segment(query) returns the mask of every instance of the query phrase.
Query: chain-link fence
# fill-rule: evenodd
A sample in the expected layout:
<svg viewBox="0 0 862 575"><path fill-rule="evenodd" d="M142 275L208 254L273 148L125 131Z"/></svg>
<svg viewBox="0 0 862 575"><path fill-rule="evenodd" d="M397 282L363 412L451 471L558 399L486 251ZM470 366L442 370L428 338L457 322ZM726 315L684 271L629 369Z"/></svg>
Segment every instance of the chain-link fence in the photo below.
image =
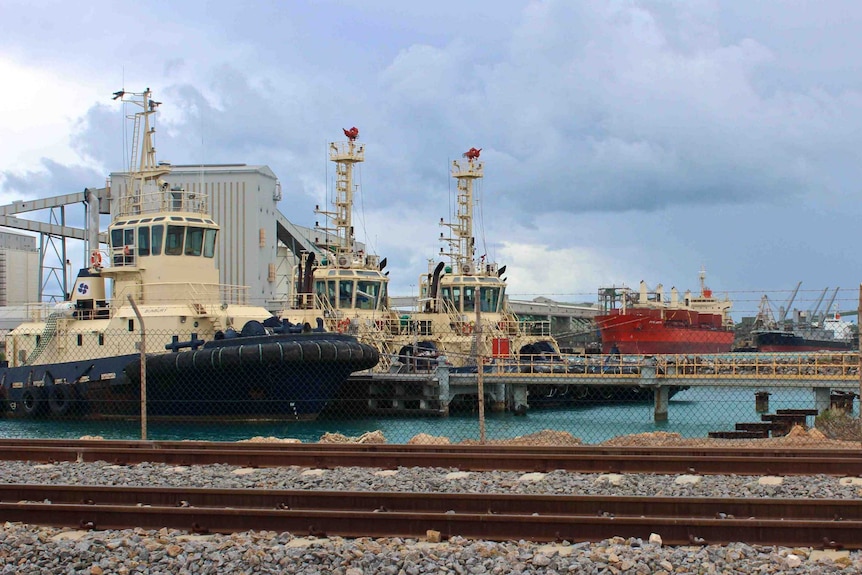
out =
<svg viewBox="0 0 862 575"><path fill-rule="evenodd" d="M261 436L317 441L326 433L355 438L371 432L390 443L483 441L538 442L556 444L619 442L763 441L798 445L836 441L860 442L857 401L861 382L857 352L747 352L666 354L562 353L550 336L497 326L434 337L412 328L390 333L386 341L335 333L195 333L145 333L146 359L142 367L141 331L69 333L57 328L46 343L46 331L7 337L0 387L0 437L73 437L138 438L145 422L149 439L204 439L229 441Z"/></svg>

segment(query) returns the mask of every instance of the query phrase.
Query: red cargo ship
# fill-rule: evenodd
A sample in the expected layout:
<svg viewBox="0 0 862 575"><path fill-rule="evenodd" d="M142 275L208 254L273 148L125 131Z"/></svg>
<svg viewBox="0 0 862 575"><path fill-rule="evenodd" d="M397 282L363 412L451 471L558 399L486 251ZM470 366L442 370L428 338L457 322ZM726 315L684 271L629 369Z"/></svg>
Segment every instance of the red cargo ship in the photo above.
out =
<svg viewBox="0 0 862 575"><path fill-rule="evenodd" d="M623 287L600 288L599 293L599 305L602 311L595 319L601 335L603 353L640 354L698 354L730 352L734 341L733 321L730 316L732 303L729 299L719 300L713 297L711 290L705 286L705 272L700 270L701 294L695 297L688 290L680 301L676 288L671 288L670 300L665 300L662 285L651 292L642 280L639 292Z"/></svg>

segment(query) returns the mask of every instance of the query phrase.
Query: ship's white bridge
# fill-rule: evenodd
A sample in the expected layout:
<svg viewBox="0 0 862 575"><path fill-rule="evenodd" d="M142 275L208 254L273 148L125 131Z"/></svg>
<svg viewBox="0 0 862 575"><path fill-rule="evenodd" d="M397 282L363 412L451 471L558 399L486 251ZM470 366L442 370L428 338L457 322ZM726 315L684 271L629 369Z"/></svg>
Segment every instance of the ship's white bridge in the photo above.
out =
<svg viewBox="0 0 862 575"><path fill-rule="evenodd" d="M598 307L588 303L571 303L559 302L546 298L537 298L531 301L525 300L508 300L507 308L517 316L519 320L526 323L535 322L544 322L550 326L550 334L555 337L562 348L572 348L582 350L587 343L598 341L598 336L593 318L599 313ZM413 296L391 296L389 305L394 309L407 312L417 309L417 298Z"/></svg>
<svg viewBox="0 0 862 575"><path fill-rule="evenodd" d="M213 211L213 219L221 228L216 256L222 284L247 285L250 301L258 305L265 305L273 311L281 309L281 303L292 295L289 279L296 258L303 252L314 252L319 260L326 254L324 245L333 241L325 232L293 223L277 207L282 198L281 186L273 172L266 166L238 164L216 165L174 165L164 179L172 186L180 186L207 199ZM79 225L88 219L87 212L97 210L100 215L110 215L125 183L125 172L111 174L112 186L92 188L79 192L0 205L0 226L40 234L41 269L45 278L40 277L38 284L42 289L36 299L40 301L56 293L56 299L62 299L78 267L86 267L86 261L75 261L80 257L86 260L90 249L87 245L79 250L69 239L87 242L90 232ZM107 244L107 234L103 231L97 236L100 244ZM365 244L356 241L356 249L365 250ZM57 286L48 285L48 277L55 278ZM79 208L84 216L65 208ZM87 202L98 199L97 209ZM69 259L72 267L61 264ZM52 242L58 245L51 249Z"/></svg>

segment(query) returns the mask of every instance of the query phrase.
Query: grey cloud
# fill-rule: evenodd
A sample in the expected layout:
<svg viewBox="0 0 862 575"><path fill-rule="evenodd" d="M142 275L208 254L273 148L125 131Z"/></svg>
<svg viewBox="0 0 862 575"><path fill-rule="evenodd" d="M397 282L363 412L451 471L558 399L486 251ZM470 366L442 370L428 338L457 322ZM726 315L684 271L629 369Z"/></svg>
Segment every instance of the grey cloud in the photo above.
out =
<svg viewBox="0 0 862 575"><path fill-rule="evenodd" d="M105 175L93 169L72 165L64 165L49 159L42 159L42 169L20 173L6 171L0 173L0 180L6 201L15 201L49 197L80 192L89 187L104 186ZM73 206L64 210L66 225L81 227L85 226L83 203L78 210ZM49 221L49 210L39 210L22 214L19 217L41 221ZM54 215L59 218L59 211Z"/></svg>
<svg viewBox="0 0 862 575"><path fill-rule="evenodd" d="M2 172L5 193L13 196L17 199L29 199L46 197L83 191L87 187L103 184L104 180L104 175L93 169L72 165L64 165L46 158L42 162L43 170L18 173L8 171Z"/></svg>

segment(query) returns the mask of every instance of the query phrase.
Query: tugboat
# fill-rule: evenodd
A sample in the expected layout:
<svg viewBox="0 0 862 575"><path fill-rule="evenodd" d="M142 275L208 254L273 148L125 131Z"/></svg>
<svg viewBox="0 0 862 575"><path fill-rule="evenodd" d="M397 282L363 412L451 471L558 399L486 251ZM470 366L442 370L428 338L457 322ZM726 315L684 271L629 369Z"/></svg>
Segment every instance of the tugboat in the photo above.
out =
<svg viewBox="0 0 862 575"><path fill-rule="evenodd" d="M628 364L619 357L589 358L563 355L547 321L522 321L509 307L506 292L505 265L501 266L484 255L476 256L476 243L473 233L474 207L477 203L473 186L484 177L484 163L479 160L482 150L474 147L463 154L464 159L452 161L451 174L457 181L456 212L451 222L441 218L440 225L450 230L450 234L441 233L440 240L446 244L439 254L448 257L448 263L430 260L427 273L420 276L417 309L407 316L407 330L402 330L396 340L399 361L406 372L432 370L442 361L449 363L451 372L522 372L538 374L605 374L638 373L639 365ZM571 383L562 378L548 377L548 384L531 384L527 391L527 405L519 404L520 398L507 399L514 413L523 413L527 407L547 407L587 402L626 402L652 400L652 390L631 386L601 385L600 381ZM680 389L673 388L671 396Z"/></svg>
<svg viewBox="0 0 862 575"><path fill-rule="evenodd" d="M399 337L398 351L399 359L410 371L428 369L436 365L437 358L442 356L457 369L475 370L478 356L491 357L493 363L514 365L520 362L523 368L532 371L567 370L560 359L558 345L550 333L550 322L522 322L508 307L506 292L505 269L483 255L476 257L475 239L473 235L474 184L484 176L484 163L479 160L481 150L474 147L462 155L464 160L453 160L450 173L457 181L457 204L455 217L450 223L441 218L440 225L450 230L448 236L441 232L440 240L449 246L440 249L440 256L448 256L449 263L429 261L428 272L420 276L418 306L409 316L408 331Z"/></svg>
<svg viewBox="0 0 862 575"><path fill-rule="evenodd" d="M12 330L6 338L8 364L0 369L0 412L9 417L95 419L140 417L142 406L141 380L146 380L146 414L154 420L314 420L352 372L372 368L378 361L378 349L358 342L354 337L277 319L264 308L246 304L246 287L220 285L214 258L219 227L209 215L206 197L169 184L162 179L171 171L169 165L156 162L151 119L159 106L148 89L140 93L116 92L113 97L142 108L133 117L132 166L124 182L118 182L112 221L108 229L109 248L103 252L98 243L98 197L90 193L89 267L79 271L69 299L50 309L42 304L33 307L31 320ZM106 280L111 282L112 298L106 299Z"/></svg>
<svg viewBox="0 0 862 575"><path fill-rule="evenodd" d="M359 130L355 127L343 130L348 141L329 143L329 157L336 165L336 177L333 210L329 211L316 207L315 212L326 217L327 225L315 227L323 236L314 243L320 247L320 252L306 252L301 255L299 264L294 270L292 280L295 295L279 314L282 319L294 323L321 323L329 331L353 335L360 341L379 349L381 359L376 369L384 371L388 369L392 336L399 331L398 317L388 308L388 272L383 272L387 260L358 247L352 222L353 199L355 187L353 172L355 164L363 162L365 158L365 145L358 142Z"/></svg>

